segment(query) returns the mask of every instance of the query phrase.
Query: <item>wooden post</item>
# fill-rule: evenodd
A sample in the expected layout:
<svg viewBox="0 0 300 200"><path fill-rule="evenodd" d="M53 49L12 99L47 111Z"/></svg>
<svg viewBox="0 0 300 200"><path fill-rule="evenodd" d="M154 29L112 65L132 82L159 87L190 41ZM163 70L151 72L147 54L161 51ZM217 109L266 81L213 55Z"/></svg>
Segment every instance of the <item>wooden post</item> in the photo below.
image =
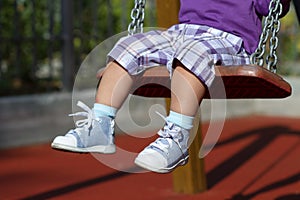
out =
<svg viewBox="0 0 300 200"><path fill-rule="evenodd" d="M190 153L189 162L185 166L179 167L173 172L173 183L175 192L190 194L201 192L207 189L206 179L204 167L204 161L198 157L199 152L202 141L201 126L200 113L199 111L196 117L195 116L194 126L198 128L191 129L191 138L195 137L189 149L189 155ZM178 0L156 0L157 8L157 18L159 27L167 28L174 24L178 23L178 13L180 4ZM166 105L168 111L170 107L170 99L166 99Z"/></svg>
<svg viewBox="0 0 300 200"><path fill-rule="evenodd" d="M156 0L157 14L157 23L158 27L164 28L168 28L173 25L178 23L178 15L179 7L180 5L179 0Z"/></svg>

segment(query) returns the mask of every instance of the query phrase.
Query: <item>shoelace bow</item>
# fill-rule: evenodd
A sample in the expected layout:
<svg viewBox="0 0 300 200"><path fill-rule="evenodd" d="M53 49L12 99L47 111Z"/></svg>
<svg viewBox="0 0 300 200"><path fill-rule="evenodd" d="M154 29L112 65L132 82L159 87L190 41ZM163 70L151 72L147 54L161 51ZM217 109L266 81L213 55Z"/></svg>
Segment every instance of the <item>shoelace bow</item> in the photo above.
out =
<svg viewBox="0 0 300 200"><path fill-rule="evenodd" d="M87 132L89 128L90 128L92 124L92 120L98 120L95 116L93 110L91 109L86 105L83 102L79 101L77 103L78 108L79 107L86 111L84 113L84 111L71 114L68 115L71 116L81 116L86 117L86 119L82 119L75 122L76 127L80 128L84 127Z"/></svg>

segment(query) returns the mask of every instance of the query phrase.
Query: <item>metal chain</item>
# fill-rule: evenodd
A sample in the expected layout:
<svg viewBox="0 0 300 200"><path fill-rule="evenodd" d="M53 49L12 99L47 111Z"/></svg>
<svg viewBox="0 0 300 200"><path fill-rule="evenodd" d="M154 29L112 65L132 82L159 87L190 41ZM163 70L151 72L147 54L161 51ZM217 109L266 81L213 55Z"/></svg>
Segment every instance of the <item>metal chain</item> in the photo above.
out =
<svg viewBox="0 0 300 200"><path fill-rule="evenodd" d="M255 52L251 55L250 59L252 64L257 64L255 65L263 66L264 64L264 57L266 50L266 44L270 34L271 32L271 36L269 40L269 49L270 47L269 53L266 58L267 69L275 73L276 73L276 65L278 61L278 56L277 58L276 52L278 45L278 40L277 33L279 32L280 26L279 16L282 14L282 5L279 0L271 0L269 6L269 12L267 17L265 18L262 33L260 36L260 40L257 48Z"/></svg>
<svg viewBox="0 0 300 200"><path fill-rule="evenodd" d="M143 28L145 12L145 8L146 0L135 0L135 5L133 9L131 11L131 18L132 20L128 27L128 34L131 35L132 35L139 32L143 32Z"/></svg>

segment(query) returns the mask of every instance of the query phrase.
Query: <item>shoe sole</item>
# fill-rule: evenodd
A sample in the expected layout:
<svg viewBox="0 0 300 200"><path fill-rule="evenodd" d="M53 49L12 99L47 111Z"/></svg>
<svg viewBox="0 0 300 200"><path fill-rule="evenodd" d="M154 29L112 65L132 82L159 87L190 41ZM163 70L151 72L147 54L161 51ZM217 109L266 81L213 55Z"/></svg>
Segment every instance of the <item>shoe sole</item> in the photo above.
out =
<svg viewBox="0 0 300 200"><path fill-rule="evenodd" d="M101 146L103 145L89 147L85 148L81 148L75 147L70 146L56 143L52 143L51 146L53 148L57 150L67 151L71 152L80 153L97 153L108 154L112 154L116 152L116 148L115 145Z"/></svg>
<svg viewBox="0 0 300 200"><path fill-rule="evenodd" d="M188 161L189 156L185 156L187 157L181 159L176 163L172 166L167 168L157 168L146 163L141 160L140 161L137 157L134 162L134 163L139 166L147 170L158 173L169 173L173 171L176 167L185 165Z"/></svg>

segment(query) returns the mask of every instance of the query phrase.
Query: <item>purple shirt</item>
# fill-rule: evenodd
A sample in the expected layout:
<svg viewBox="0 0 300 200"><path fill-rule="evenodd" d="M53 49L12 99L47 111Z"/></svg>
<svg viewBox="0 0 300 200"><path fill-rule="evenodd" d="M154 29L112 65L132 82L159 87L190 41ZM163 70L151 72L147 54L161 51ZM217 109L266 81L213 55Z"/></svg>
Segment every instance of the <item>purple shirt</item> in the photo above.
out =
<svg viewBox="0 0 300 200"><path fill-rule="evenodd" d="M250 54L254 52L257 47L262 29L262 17L268 15L268 11L269 5L270 0L199 0L180 0L181 6L179 13L179 23L195 24L204 25L208 26L231 33L242 38L244 42L244 47L246 51ZM283 6L283 10L282 17L288 12L289 8L290 0L281 0Z"/></svg>

